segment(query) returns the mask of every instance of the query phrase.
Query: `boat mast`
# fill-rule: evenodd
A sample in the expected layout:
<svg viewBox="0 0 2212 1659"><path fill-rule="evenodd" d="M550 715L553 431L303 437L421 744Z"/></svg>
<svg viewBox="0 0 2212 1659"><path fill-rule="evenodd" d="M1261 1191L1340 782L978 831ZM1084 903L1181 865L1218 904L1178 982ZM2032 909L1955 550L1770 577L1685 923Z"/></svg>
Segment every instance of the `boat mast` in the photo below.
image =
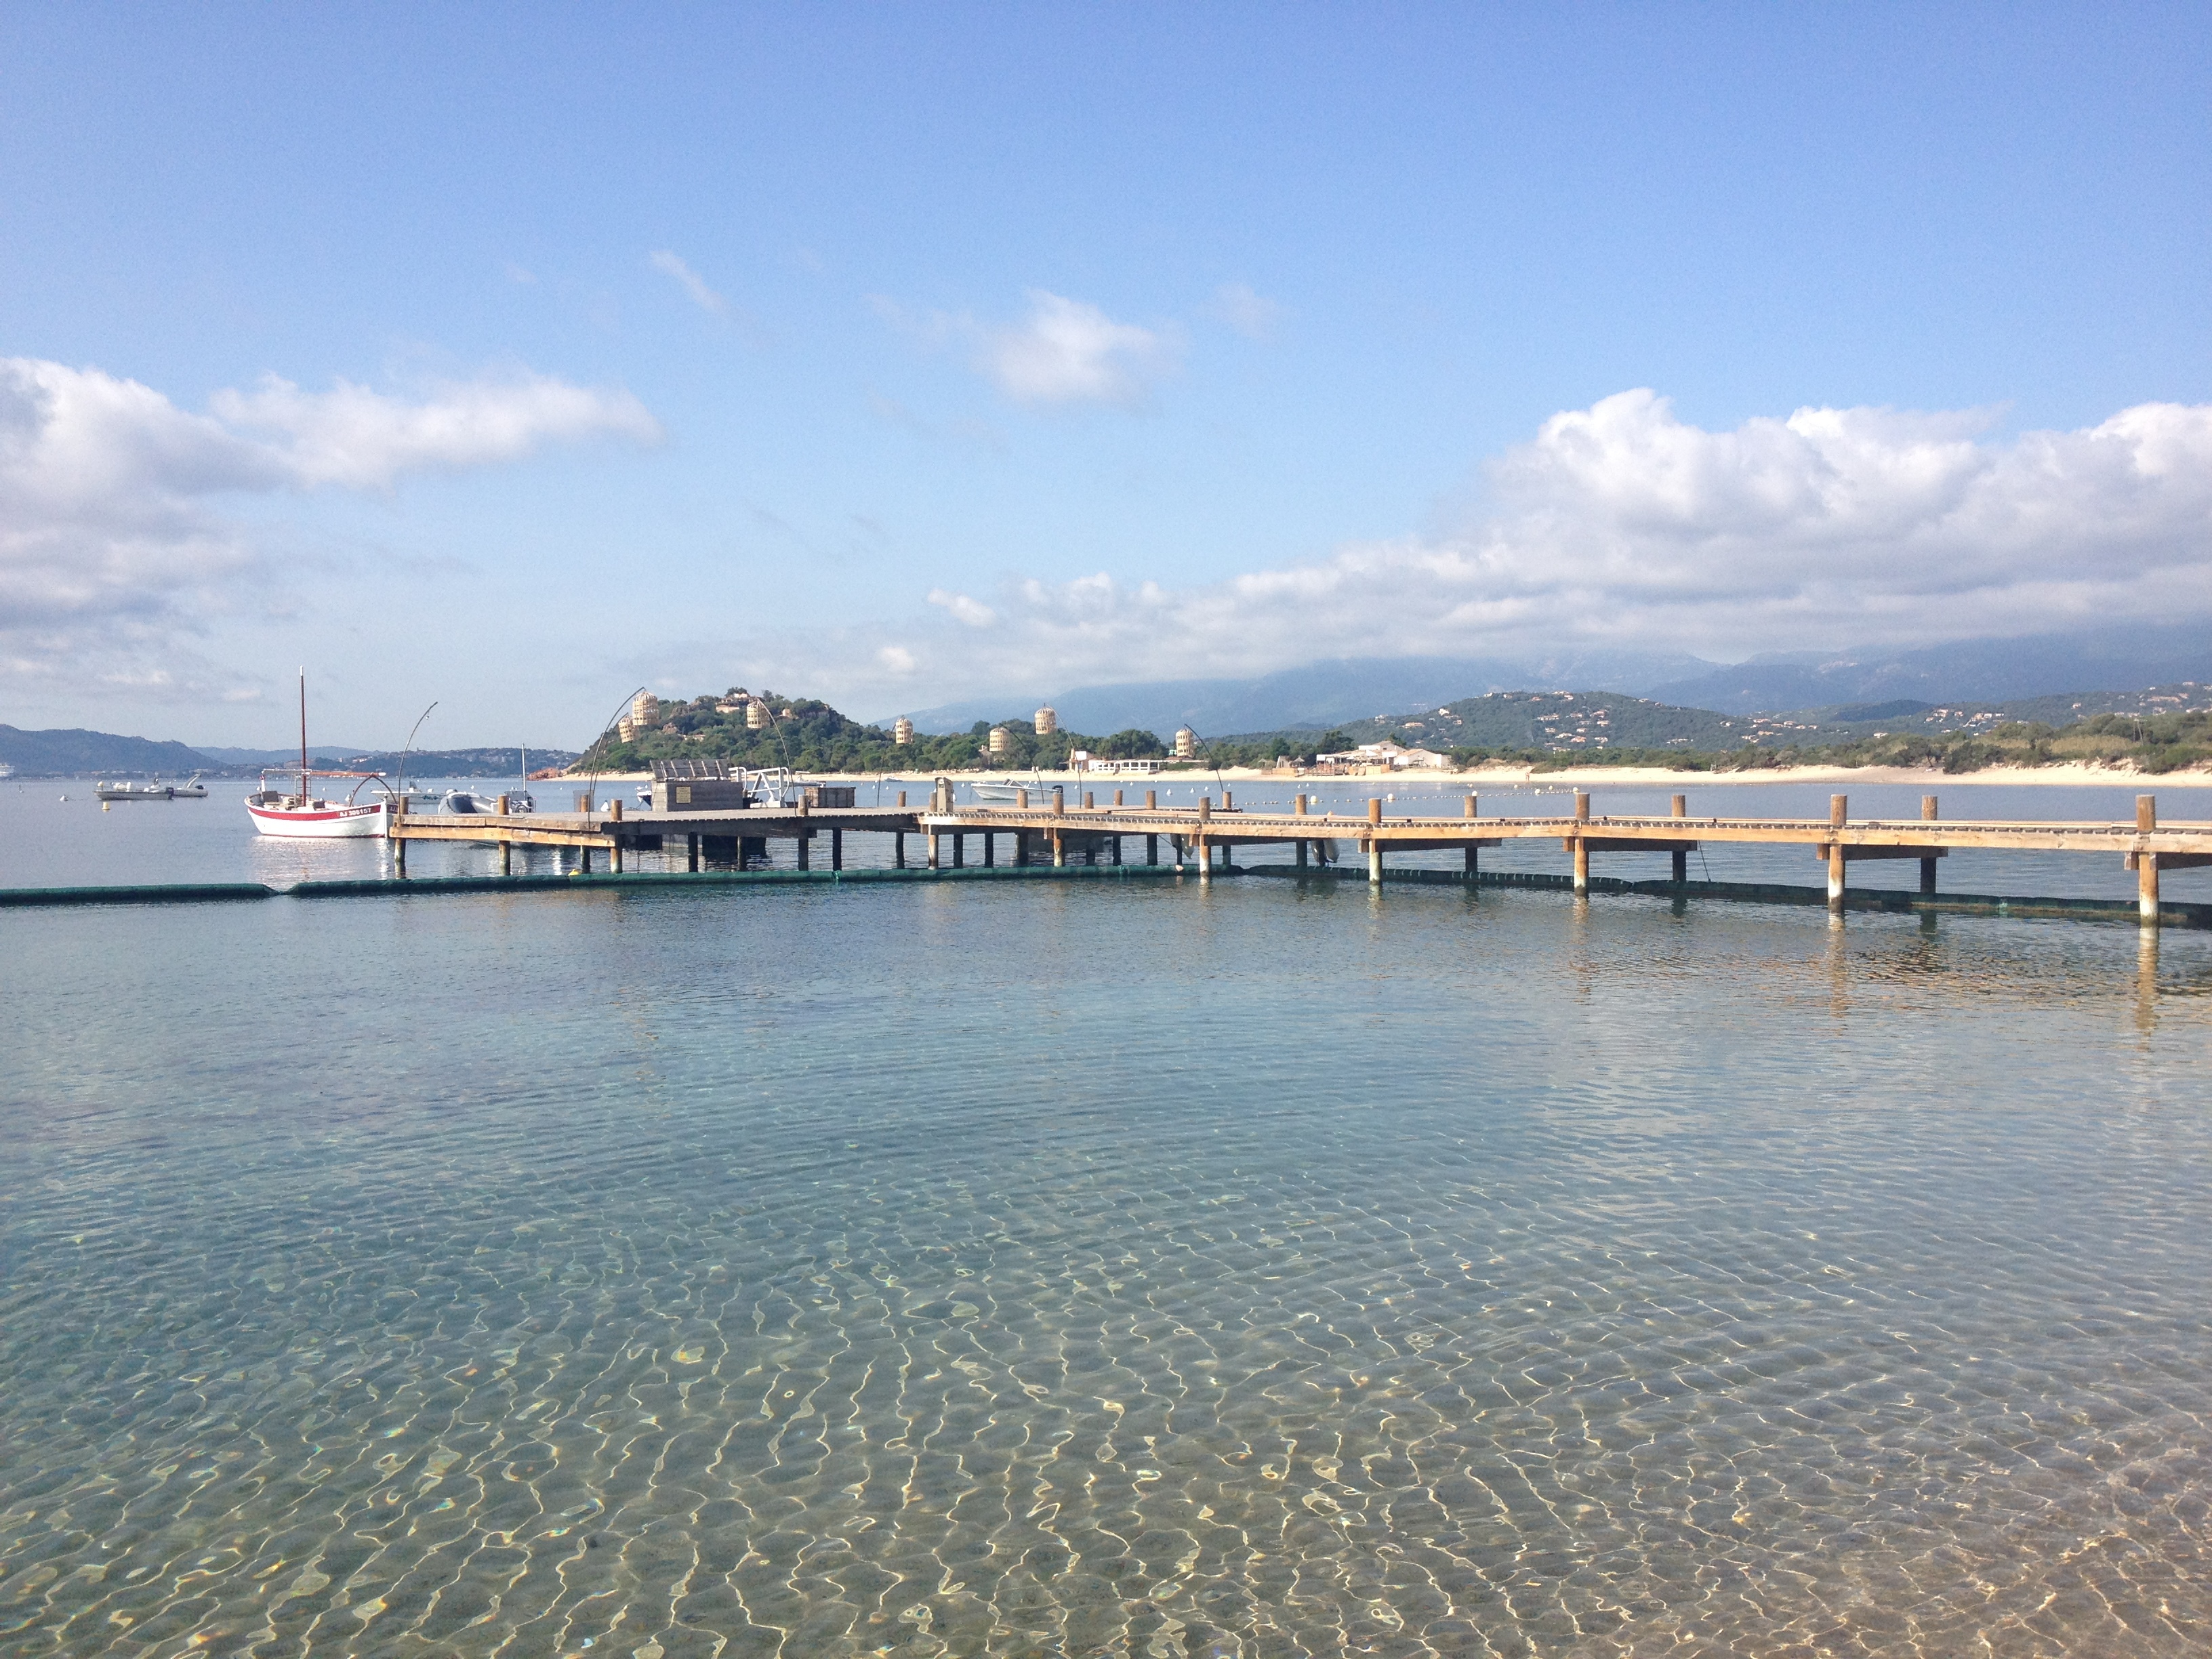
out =
<svg viewBox="0 0 2212 1659"><path fill-rule="evenodd" d="M300 793L303 808L310 803L304 672L304 665L299 670L300 729L301 736L301 781Z"/></svg>

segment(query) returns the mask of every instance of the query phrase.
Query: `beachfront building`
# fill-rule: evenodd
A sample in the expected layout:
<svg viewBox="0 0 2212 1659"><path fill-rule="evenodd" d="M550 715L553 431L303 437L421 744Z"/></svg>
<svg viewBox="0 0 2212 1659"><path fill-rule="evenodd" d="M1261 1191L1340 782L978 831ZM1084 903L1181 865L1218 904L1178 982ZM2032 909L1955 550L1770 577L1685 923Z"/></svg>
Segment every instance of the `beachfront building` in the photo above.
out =
<svg viewBox="0 0 2212 1659"><path fill-rule="evenodd" d="M1405 747L1387 739L1376 743L1359 745L1351 750L1316 755L1316 769L1344 773L1379 769L1393 771L1415 769L1449 770L1451 763L1449 756L1425 749Z"/></svg>

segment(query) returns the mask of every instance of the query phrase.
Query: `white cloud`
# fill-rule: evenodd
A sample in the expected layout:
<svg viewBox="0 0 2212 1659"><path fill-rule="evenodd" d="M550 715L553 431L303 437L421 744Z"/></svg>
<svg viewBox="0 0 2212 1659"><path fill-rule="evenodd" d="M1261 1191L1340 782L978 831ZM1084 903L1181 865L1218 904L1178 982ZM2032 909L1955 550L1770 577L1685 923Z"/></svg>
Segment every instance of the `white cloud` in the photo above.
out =
<svg viewBox="0 0 2212 1659"><path fill-rule="evenodd" d="M660 250L651 254L649 262L653 267L674 279L702 309L718 316L726 314L729 304L725 298L708 286L685 261L672 251Z"/></svg>
<svg viewBox="0 0 2212 1659"><path fill-rule="evenodd" d="M1030 315L1020 323L987 331L977 357L978 366L1010 399L1029 405L1094 403L1133 406L1146 401L1154 383L1174 367L1176 344L1168 334L1114 320L1097 307L1038 289L1029 291Z"/></svg>
<svg viewBox="0 0 2212 1659"><path fill-rule="evenodd" d="M933 641L912 628L901 635L945 696L1012 686L1248 674L1334 655L1492 654L1516 657L1574 646L1651 647L1730 659L1764 650L1920 641L2116 623L2212 617L2212 405L2139 404L2089 428L1989 439L1987 413L1810 408L1713 432L1685 422L1654 392L1633 390L1559 416L1490 465L1491 507L1454 532L1344 545L1329 557L1179 590L1100 574L1067 582L1009 581L995 609L966 595L933 590L930 601L979 631ZM826 649L804 670L863 697L875 684L861 659Z"/></svg>
<svg viewBox="0 0 2212 1659"><path fill-rule="evenodd" d="M1237 332L1254 341L1269 341L1289 313L1282 304L1258 294L1248 285L1240 283L1225 284L1217 289L1209 313Z"/></svg>
<svg viewBox="0 0 2212 1659"><path fill-rule="evenodd" d="M943 608L960 622L972 628L988 628L997 621L996 613L988 606L966 595L939 588L933 588L926 597L928 603Z"/></svg>
<svg viewBox="0 0 2212 1659"><path fill-rule="evenodd" d="M252 393L222 391L210 400L214 415L235 429L267 434L295 484L381 489L407 471L463 470L519 460L545 444L616 434L651 444L662 435L658 424L638 400L627 392L582 388L547 376L522 375L438 386L424 402L404 402L342 380L329 392L309 393L276 376L267 376Z"/></svg>
<svg viewBox="0 0 2212 1659"><path fill-rule="evenodd" d="M316 394L272 377L252 392L218 392L206 415L181 410L153 388L100 371L29 358L0 359L0 675L144 687L150 683L132 660L157 647L185 665L174 638L270 581L274 567L261 545L222 508L226 497L321 487L386 489L405 472L481 466L516 460L546 443L609 434L653 441L659 428L635 398L528 374L434 386L420 400L401 400L345 383ZM181 696L228 683L221 671L203 664L170 675Z"/></svg>
<svg viewBox="0 0 2212 1659"><path fill-rule="evenodd" d="M988 325L966 314L913 312L884 295L870 296L870 306L882 319L930 350L963 343L971 351L971 365L1012 401L1033 408L1089 404L1137 408L1147 403L1155 385L1176 368L1182 343L1173 329L1155 330L1115 320L1097 307L1040 289L1028 291L1029 314L1018 323Z"/></svg>

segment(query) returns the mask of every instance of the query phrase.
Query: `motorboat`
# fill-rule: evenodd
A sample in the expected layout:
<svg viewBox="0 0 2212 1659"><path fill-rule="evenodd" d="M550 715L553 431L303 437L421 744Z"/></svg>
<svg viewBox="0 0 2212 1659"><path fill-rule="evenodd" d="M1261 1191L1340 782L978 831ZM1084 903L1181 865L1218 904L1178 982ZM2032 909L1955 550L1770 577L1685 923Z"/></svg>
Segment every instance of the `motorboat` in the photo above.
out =
<svg viewBox="0 0 2212 1659"><path fill-rule="evenodd" d="M95 783L95 797L104 803L136 800L166 800L178 799L206 799L209 791L198 773L191 779L180 783L164 783L157 778L149 781L102 781Z"/></svg>
<svg viewBox="0 0 2212 1659"><path fill-rule="evenodd" d="M441 803L446 812L459 815L498 814L502 793L509 814L532 813L535 810L534 799L526 791L513 790L489 793L479 790L455 789L445 793Z"/></svg>
<svg viewBox="0 0 2212 1659"><path fill-rule="evenodd" d="M294 789L272 787L270 770L262 773L259 788L244 800L258 834L287 838L368 838L386 836L390 822L389 787L380 773L313 769L307 754L304 669L300 677L301 753L299 768L278 770L274 775L295 781ZM319 793L318 780L355 780L353 789L341 799L336 793ZM373 783L380 793L365 801L359 797Z"/></svg>

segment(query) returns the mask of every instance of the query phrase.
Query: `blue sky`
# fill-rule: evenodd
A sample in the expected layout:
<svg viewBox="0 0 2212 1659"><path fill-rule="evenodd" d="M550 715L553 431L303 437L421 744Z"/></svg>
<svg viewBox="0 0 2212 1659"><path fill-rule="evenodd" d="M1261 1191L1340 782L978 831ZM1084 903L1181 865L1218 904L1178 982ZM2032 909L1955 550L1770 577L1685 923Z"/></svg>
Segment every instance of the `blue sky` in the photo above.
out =
<svg viewBox="0 0 2212 1659"><path fill-rule="evenodd" d="M434 696L444 742L580 742L629 688L817 691L862 714L1105 681L1259 672L1317 657L1608 644L1712 656L2212 613L2211 14L2188 7L61 8L0 6L0 720L281 743L290 672L306 662L331 738L395 742Z"/></svg>

